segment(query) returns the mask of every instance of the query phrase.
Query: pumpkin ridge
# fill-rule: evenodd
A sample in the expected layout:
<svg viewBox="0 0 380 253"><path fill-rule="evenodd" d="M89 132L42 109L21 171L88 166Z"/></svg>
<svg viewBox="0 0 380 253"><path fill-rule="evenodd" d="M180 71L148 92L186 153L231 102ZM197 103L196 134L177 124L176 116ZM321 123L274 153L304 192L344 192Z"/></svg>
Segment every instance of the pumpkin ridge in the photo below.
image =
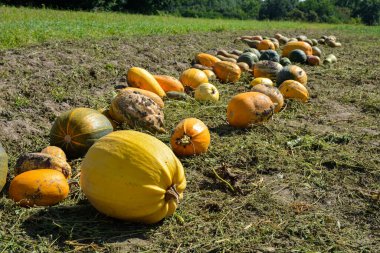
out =
<svg viewBox="0 0 380 253"><path fill-rule="evenodd" d="M71 137L70 135L71 139L85 135L89 134L93 134L93 133L95 134L99 132L101 132L108 129L109 128L102 128L100 129L96 129L98 130L94 132L90 132L82 133L72 136Z"/></svg>

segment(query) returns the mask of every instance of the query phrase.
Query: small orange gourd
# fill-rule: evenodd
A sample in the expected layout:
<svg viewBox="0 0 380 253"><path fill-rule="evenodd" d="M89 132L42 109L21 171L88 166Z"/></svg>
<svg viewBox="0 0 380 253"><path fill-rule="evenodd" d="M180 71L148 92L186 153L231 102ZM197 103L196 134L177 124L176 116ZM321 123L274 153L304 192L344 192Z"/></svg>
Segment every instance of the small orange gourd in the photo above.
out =
<svg viewBox="0 0 380 253"><path fill-rule="evenodd" d="M210 142L210 134L208 128L201 120L194 118L188 118L181 121L176 127L171 137L171 145L173 150L176 155L181 156L187 156L194 155L207 152Z"/></svg>
<svg viewBox="0 0 380 253"><path fill-rule="evenodd" d="M176 78L171 76L165 75L154 75L154 77L164 91L167 92L171 91L184 92L184 88L181 82Z"/></svg>
<svg viewBox="0 0 380 253"><path fill-rule="evenodd" d="M213 70L218 78L223 82L230 82L234 83L238 81L240 78L241 74L241 70L239 66L236 63L224 61L220 61L220 62L215 63L213 67Z"/></svg>
<svg viewBox="0 0 380 253"><path fill-rule="evenodd" d="M49 169L40 169L38 170L31 170L18 175L11 182L9 190L9 194L10 198L22 206L49 206L54 205L65 199L68 195L69 191L69 187L68 183L66 179L62 173L58 171Z"/></svg>
<svg viewBox="0 0 380 253"><path fill-rule="evenodd" d="M266 39L261 41L260 42L257 46L257 49L261 51L262 50L267 50L272 49L270 50L275 50L275 46L272 41Z"/></svg>

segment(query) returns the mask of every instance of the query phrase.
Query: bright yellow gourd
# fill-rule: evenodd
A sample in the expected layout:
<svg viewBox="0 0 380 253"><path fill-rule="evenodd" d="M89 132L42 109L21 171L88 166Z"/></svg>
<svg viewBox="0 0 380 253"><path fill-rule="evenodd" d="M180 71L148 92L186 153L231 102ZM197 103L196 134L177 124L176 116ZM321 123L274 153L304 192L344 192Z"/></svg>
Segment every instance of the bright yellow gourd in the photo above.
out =
<svg viewBox="0 0 380 253"><path fill-rule="evenodd" d="M146 70L142 68L137 67L133 67L128 70L127 77L128 83L133 87L142 89L150 91L156 94L161 97L165 97L165 92L155 78Z"/></svg>
<svg viewBox="0 0 380 253"><path fill-rule="evenodd" d="M148 223L155 223L174 213L186 187L186 181L182 164L176 157L169 147L154 137L150 135L130 130L124 130L111 133L97 141L89 150L82 163L80 184L83 191L93 206L99 211L109 216L124 220Z"/></svg>

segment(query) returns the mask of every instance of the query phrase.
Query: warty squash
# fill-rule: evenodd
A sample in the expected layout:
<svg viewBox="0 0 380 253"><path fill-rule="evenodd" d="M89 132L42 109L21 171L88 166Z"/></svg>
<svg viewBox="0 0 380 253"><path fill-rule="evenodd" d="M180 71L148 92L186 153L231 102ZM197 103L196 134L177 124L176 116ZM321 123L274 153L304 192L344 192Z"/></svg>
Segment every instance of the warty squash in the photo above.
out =
<svg viewBox="0 0 380 253"><path fill-rule="evenodd" d="M124 130L114 132L100 139L92 146L82 162L81 169L80 185L84 193L92 205L100 212L111 217L130 221L148 223L155 223L174 213L186 187L186 181L183 166L169 147L153 136L143 133L130 130Z"/></svg>

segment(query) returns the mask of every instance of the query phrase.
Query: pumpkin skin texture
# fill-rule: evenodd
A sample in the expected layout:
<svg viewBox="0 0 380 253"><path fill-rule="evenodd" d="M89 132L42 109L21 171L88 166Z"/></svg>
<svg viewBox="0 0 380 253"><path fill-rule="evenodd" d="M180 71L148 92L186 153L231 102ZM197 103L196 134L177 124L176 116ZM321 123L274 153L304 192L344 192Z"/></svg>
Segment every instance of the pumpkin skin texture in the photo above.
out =
<svg viewBox="0 0 380 253"><path fill-rule="evenodd" d="M273 62L278 62L280 61L280 57L276 51L272 50L265 50L261 52L260 61L264 60L275 61Z"/></svg>
<svg viewBox="0 0 380 253"><path fill-rule="evenodd" d="M304 53L305 52L299 49L294 49L296 50L291 51L289 55L289 58L291 62L301 63L305 63L307 60L307 55Z"/></svg>
<svg viewBox="0 0 380 253"><path fill-rule="evenodd" d="M77 108L64 112L58 117L56 119L50 131L50 145L60 147L69 158L77 158L83 156L96 140L113 131L113 126L106 116L95 110L87 108Z"/></svg>
<svg viewBox="0 0 380 253"><path fill-rule="evenodd" d="M20 156L16 162L15 169L14 171L16 175L23 173L27 171L41 169L48 169L55 170L60 172L67 178L71 178L71 166L64 160L55 156L49 154L41 153L29 153Z"/></svg>
<svg viewBox="0 0 380 253"><path fill-rule="evenodd" d="M261 41L260 42L257 46L257 49L261 51L262 50L275 50L275 46L272 41L266 39Z"/></svg>
<svg viewBox="0 0 380 253"><path fill-rule="evenodd" d="M241 74L241 70L239 66L235 63L234 63L223 61L217 63L213 66L213 70L216 75L222 82L226 83L230 82L234 83L238 81L240 78Z"/></svg>
<svg viewBox="0 0 380 253"><path fill-rule="evenodd" d="M246 93L241 93L233 97L228 104L227 111L227 118L230 125L236 127L241 128L245 128L249 127L254 124L262 123L268 120L272 115L274 111L274 105L270 98L266 95L259 92L244 92Z"/></svg>
<svg viewBox="0 0 380 253"><path fill-rule="evenodd" d="M252 67L255 63L259 61L257 55L253 53L249 52L244 52L246 53L241 54L237 60L238 63L243 62L247 64L248 64L249 68L253 68Z"/></svg>
<svg viewBox="0 0 380 253"><path fill-rule="evenodd" d="M257 85L258 84L265 84L273 86L274 84L272 80L268 78L258 77L260 78L255 78L251 81L250 85L253 86Z"/></svg>
<svg viewBox="0 0 380 253"><path fill-rule="evenodd" d="M213 85L209 83L205 83L200 85L196 88L194 95L194 98L198 101L206 101L217 102L219 99L219 93L216 87Z"/></svg>
<svg viewBox="0 0 380 253"><path fill-rule="evenodd" d="M210 134L208 128L201 120L194 118L188 118L181 121L176 127L171 137L170 143L175 154L179 156L188 156L195 155L207 152L210 142Z"/></svg>
<svg viewBox="0 0 380 253"><path fill-rule="evenodd" d="M37 206L49 206L54 205L65 199L68 195L69 191L69 187L68 183L66 179L61 172L55 170L47 169L39 169L25 172L15 177L11 182L9 190L9 194L10 198L22 206L26 207Z"/></svg>
<svg viewBox="0 0 380 253"><path fill-rule="evenodd" d="M308 98L309 100L309 95L308 91L305 86L298 82L293 80L286 80L288 81L284 81L280 86L279 89L285 99L294 99L303 102L307 102Z"/></svg>
<svg viewBox="0 0 380 253"><path fill-rule="evenodd" d="M55 157L59 158L65 161L67 160L66 154L64 152L61 148L54 146L48 146L42 150L41 153L48 154Z"/></svg>
<svg viewBox="0 0 380 253"><path fill-rule="evenodd" d="M291 41L293 42L288 42L284 47L282 53L282 57L289 57L290 52L296 49L299 49L305 52L306 55L312 55L312 48L308 43L301 41Z"/></svg>
<svg viewBox="0 0 380 253"><path fill-rule="evenodd" d="M151 99L161 108L164 108L164 103L162 99L156 94L150 91L137 88L132 87L128 87L123 89L122 89L118 92L131 91L135 91L150 98Z"/></svg>
<svg viewBox="0 0 380 253"><path fill-rule="evenodd" d="M261 83L254 86L251 90L252 91L258 92L262 93L266 95L271 99L275 106L274 111L276 113L280 111L284 104L284 101L283 96L279 90L275 87L274 86L269 84L265 84Z"/></svg>
<svg viewBox="0 0 380 253"><path fill-rule="evenodd" d="M165 92L171 91L184 92L184 88L182 84L178 79L171 76L165 75L154 75L154 77L161 87Z"/></svg>
<svg viewBox="0 0 380 253"><path fill-rule="evenodd" d="M127 80L129 84L133 87L142 89L150 91L157 94L158 96L163 97L165 96L165 92L161 87L152 74L151 74L146 70L142 68L137 67L133 67L128 70L127 75Z"/></svg>
<svg viewBox="0 0 380 253"><path fill-rule="evenodd" d="M281 64L276 62L270 61L260 61L254 65L253 72L255 78L262 77L268 78L272 80L272 81L276 80L277 75L282 69L283 68Z"/></svg>
<svg viewBox="0 0 380 253"><path fill-rule="evenodd" d="M304 85L308 84L307 83L307 75L305 71L301 68L295 65L291 65L284 67L277 75L277 84L279 85L283 82L287 80L295 80L299 82Z"/></svg>
<svg viewBox="0 0 380 253"><path fill-rule="evenodd" d="M250 52L254 53L259 59L261 56L261 55L260 51L256 50L258 49L252 48L248 48L244 50L243 53Z"/></svg>
<svg viewBox="0 0 380 253"><path fill-rule="evenodd" d="M0 193L3 188L6 182L6 180L8 169L8 157L0 142Z"/></svg>
<svg viewBox="0 0 380 253"><path fill-rule="evenodd" d="M202 65L209 67L212 67L215 63L220 61L221 60L212 55L204 53L201 53L196 56L196 60Z"/></svg>
<svg viewBox="0 0 380 253"><path fill-rule="evenodd" d="M94 144L86 155L81 166L80 184L84 193L94 207L100 212L108 216L128 221L148 223L155 223L174 213L186 187L186 181L182 165L169 147L153 136L143 133L130 130L123 130L114 132L102 138Z"/></svg>
<svg viewBox="0 0 380 253"><path fill-rule="evenodd" d="M181 74L180 78L180 82L185 86L188 86L194 89L196 89L200 84L204 83L208 83L208 78L206 74L201 70L193 68L191 68L186 70Z"/></svg>
<svg viewBox="0 0 380 253"><path fill-rule="evenodd" d="M211 70L203 70L203 71L207 76L209 80L212 80L216 78L216 77L215 73Z"/></svg>

